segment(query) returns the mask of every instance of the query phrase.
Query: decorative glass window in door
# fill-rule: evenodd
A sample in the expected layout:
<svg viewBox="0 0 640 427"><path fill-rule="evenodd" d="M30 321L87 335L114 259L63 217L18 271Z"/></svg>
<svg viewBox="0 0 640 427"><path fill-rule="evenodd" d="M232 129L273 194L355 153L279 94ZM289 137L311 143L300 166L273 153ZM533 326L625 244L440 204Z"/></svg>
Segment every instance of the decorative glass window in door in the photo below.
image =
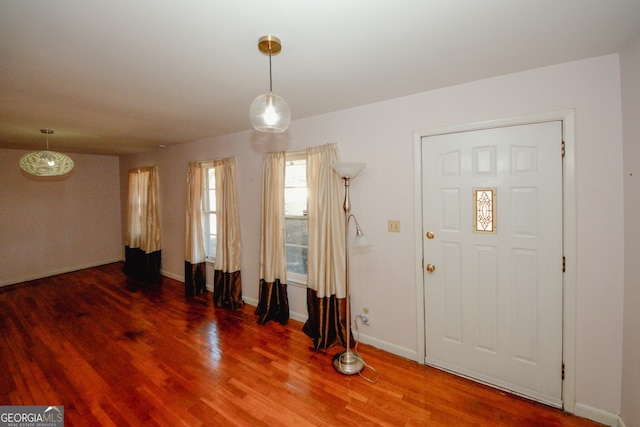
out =
<svg viewBox="0 0 640 427"><path fill-rule="evenodd" d="M477 233L481 233L496 234L496 188L483 188L481 189L474 189L474 198L475 216L474 231Z"/></svg>

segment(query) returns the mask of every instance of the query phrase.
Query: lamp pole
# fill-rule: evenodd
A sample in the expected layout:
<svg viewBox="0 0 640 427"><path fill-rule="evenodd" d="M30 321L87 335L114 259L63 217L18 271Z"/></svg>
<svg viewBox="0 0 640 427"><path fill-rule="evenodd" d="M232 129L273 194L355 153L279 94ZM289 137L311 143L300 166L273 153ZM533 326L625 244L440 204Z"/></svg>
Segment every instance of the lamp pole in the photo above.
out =
<svg viewBox="0 0 640 427"><path fill-rule="evenodd" d="M346 375L352 375L360 372L364 368L364 363L362 359L356 352L351 350L351 336L350 301L349 272L349 221L353 215L350 214L351 208L349 193L349 186L351 177L347 176L343 176L345 191L345 196L343 206L345 214L345 280L346 302L346 349L334 356L333 361L334 368L339 372Z"/></svg>

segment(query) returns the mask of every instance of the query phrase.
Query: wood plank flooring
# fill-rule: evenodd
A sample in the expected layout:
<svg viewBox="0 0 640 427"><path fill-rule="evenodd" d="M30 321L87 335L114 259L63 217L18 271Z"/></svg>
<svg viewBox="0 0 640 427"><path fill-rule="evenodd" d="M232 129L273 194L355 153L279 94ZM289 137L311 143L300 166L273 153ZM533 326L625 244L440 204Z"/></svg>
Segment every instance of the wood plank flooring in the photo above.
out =
<svg viewBox="0 0 640 427"><path fill-rule="evenodd" d="M333 370L332 358L339 348L323 352L314 351L299 322L291 321L285 326L272 322L263 326L257 325L251 305L237 311L214 309L210 294L186 300L182 283L164 277L161 285L149 286L125 279L121 262L0 288L0 405L63 405L66 426L398 426L593 426L600 425L413 362L363 344L357 350L379 373L379 380L375 385L356 375L347 377ZM374 377L371 370L362 373Z"/></svg>

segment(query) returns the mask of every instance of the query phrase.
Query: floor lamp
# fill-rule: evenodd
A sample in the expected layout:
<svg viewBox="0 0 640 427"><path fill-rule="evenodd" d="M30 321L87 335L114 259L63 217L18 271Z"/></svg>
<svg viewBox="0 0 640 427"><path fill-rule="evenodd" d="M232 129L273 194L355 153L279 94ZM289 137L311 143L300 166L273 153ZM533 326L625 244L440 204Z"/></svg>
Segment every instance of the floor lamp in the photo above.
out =
<svg viewBox="0 0 640 427"><path fill-rule="evenodd" d="M356 217L350 213L351 209L349 191L350 181L355 178L362 169L366 166L365 163L335 163L331 166L344 182L345 192L343 208L345 215L345 278L346 304L346 349L334 356L333 361L334 368L339 372L346 375L352 375L358 373L364 368L364 364L363 360L356 352L351 350L350 292L349 285L349 222L352 218L356 225L356 240L353 246L369 246L366 237L359 226Z"/></svg>

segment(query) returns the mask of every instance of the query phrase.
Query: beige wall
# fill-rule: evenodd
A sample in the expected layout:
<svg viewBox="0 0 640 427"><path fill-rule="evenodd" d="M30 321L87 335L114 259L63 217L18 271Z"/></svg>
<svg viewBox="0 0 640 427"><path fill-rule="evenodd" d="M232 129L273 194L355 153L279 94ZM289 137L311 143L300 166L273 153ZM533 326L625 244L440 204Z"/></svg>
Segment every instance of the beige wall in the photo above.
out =
<svg viewBox="0 0 640 427"><path fill-rule="evenodd" d="M164 272L175 277L183 278L185 184L188 162L236 156L240 192L239 209L242 228L244 297L251 302L257 300L259 215L262 153L277 149L295 150L332 142L338 143L342 161L366 161L367 167L351 185L353 212L375 247L351 255L352 307L357 312L364 306L371 308L372 324L360 331L367 341L400 355L411 358L417 358L415 251L414 202L413 131L421 129L573 109L576 116L577 260L567 260L577 264L575 365L576 369L575 396L578 407L588 415L602 411L605 420L620 414L621 400L622 319L624 281L622 145L619 55L611 55L488 79L295 121L284 135L264 135L249 131L121 158L121 188L125 189L127 168L157 164L159 169ZM289 294L293 317L306 317L304 289L290 285ZM401 233L387 233L387 219L401 220Z"/></svg>
<svg viewBox="0 0 640 427"><path fill-rule="evenodd" d="M116 261L122 259L122 247L120 229L120 212L119 161L118 157L70 154L76 166L66 179L54 179L40 180L29 177L21 171L18 164L21 157L29 151L0 149L0 286Z"/></svg>
<svg viewBox="0 0 640 427"><path fill-rule="evenodd" d="M621 55L622 101L624 149L624 166L623 170L624 180L625 273L624 288L624 317L622 367L622 418L627 426L640 426L640 348L640 183L640 38L630 46Z"/></svg>

